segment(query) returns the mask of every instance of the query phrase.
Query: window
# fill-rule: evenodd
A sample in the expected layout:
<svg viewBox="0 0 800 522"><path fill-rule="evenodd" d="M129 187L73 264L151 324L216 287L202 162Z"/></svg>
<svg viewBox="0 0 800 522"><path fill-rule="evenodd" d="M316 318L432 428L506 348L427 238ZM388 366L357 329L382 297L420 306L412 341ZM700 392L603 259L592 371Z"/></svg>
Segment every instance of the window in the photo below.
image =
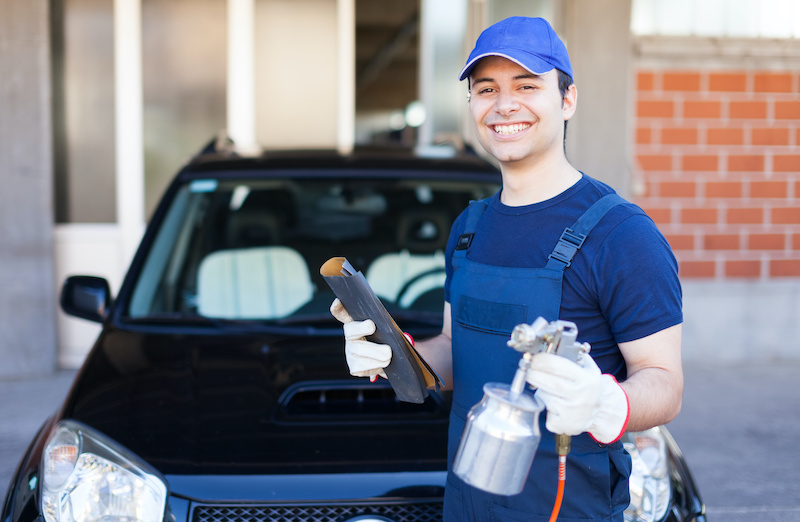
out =
<svg viewBox="0 0 800 522"><path fill-rule="evenodd" d="M800 38L800 2L793 0L633 0L631 27L633 33L639 35L689 36L706 36L752 38Z"/></svg>

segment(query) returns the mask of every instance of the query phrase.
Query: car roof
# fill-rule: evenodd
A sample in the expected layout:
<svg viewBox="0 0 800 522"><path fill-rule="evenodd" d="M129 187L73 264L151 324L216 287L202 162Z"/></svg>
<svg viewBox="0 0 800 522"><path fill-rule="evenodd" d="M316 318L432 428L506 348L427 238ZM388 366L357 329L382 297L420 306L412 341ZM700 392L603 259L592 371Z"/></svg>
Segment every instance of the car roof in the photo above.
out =
<svg viewBox="0 0 800 522"><path fill-rule="evenodd" d="M472 152L457 152L452 149L430 149L426 150L389 147L356 147L351 152L343 153L333 149L266 150L256 154L247 155L225 150L206 150L190 160L181 171L180 176L184 178L237 175L255 174L266 170L309 171L319 172L335 171L341 175L347 172L357 175L380 171L395 171L414 172L426 176L436 172L447 176L447 173L487 175L499 175L499 170L485 159Z"/></svg>

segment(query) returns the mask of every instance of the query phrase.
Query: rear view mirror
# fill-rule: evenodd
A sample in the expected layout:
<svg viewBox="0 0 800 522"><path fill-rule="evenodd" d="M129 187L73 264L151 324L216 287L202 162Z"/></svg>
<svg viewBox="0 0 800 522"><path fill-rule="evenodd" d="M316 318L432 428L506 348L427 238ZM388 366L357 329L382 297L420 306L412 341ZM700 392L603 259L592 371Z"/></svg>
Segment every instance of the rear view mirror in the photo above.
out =
<svg viewBox="0 0 800 522"><path fill-rule="evenodd" d="M107 316L111 305L111 294L108 282L103 278L91 276L72 276L67 278L63 285L60 300L60 306L65 313L94 322L103 322Z"/></svg>

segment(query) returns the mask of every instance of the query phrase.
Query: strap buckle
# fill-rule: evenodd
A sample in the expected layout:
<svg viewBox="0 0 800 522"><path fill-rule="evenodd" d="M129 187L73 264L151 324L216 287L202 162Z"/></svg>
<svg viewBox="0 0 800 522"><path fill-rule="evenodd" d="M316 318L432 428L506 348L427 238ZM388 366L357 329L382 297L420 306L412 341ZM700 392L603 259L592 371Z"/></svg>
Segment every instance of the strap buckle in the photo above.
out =
<svg viewBox="0 0 800 522"><path fill-rule="evenodd" d="M584 234L575 233L572 229L566 228L562 234L556 246L553 251L548 257L548 259L553 259L561 262L565 264L565 268L571 266L571 262L576 253L582 246L587 236Z"/></svg>
<svg viewBox="0 0 800 522"><path fill-rule="evenodd" d="M473 232L468 234L462 234L458 239L456 245L455 250L467 250L471 244L474 234Z"/></svg>

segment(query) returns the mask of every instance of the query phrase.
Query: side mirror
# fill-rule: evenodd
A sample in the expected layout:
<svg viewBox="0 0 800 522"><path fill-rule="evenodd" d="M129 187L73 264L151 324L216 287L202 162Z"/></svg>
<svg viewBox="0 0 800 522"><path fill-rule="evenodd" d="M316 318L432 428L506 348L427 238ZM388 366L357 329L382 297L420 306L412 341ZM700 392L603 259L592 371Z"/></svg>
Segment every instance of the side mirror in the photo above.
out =
<svg viewBox="0 0 800 522"><path fill-rule="evenodd" d="M71 276L66 279L62 288L60 299L60 306L65 313L94 322L103 322L107 316L112 302L110 288L106 279L92 276Z"/></svg>

